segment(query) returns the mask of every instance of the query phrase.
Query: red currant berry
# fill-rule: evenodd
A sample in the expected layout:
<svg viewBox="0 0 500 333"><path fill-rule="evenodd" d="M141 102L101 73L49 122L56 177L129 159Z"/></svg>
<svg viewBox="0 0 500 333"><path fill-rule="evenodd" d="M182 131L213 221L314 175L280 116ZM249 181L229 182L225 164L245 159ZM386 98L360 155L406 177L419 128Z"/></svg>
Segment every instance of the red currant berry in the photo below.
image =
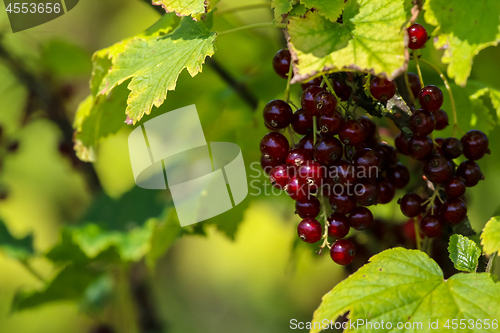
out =
<svg viewBox="0 0 500 333"><path fill-rule="evenodd" d="M345 122L338 135L340 140L345 144L353 146L357 145L361 143L365 140L366 136L365 131L361 123L355 120L349 120Z"/></svg>
<svg viewBox="0 0 500 333"><path fill-rule="evenodd" d="M356 151L353 157L352 162L358 174L362 173L368 177L366 178L372 178L378 176L378 169L380 162L380 158L378 154L375 150L368 148L364 148Z"/></svg>
<svg viewBox="0 0 500 333"><path fill-rule="evenodd" d="M291 124L293 130L297 133L301 135L305 135L313 131L313 117L302 109L298 109L293 115L292 117Z"/></svg>
<svg viewBox="0 0 500 333"><path fill-rule="evenodd" d="M412 114L410 118L410 128L414 134L419 135L427 135L433 132L435 127L435 121L434 117L431 112L421 109Z"/></svg>
<svg viewBox="0 0 500 333"><path fill-rule="evenodd" d="M374 122L369 118L366 116L362 116L357 119L361 124L365 131L365 134L366 138L374 137L376 133L376 126Z"/></svg>
<svg viewBox="0 0 500 333"><path fill-rule="evenodd" d="M332 193L329 199L329 202L333 211L334 212L342 214L347 214L349 213L355 208L356 204L356 200L355 198L344 191L344 192L339 194L335 193Z"/></svg>
<svg viewBox="0 0 500 333"><path fill-rule="evenodd" d="M351 87L345 83L341 81L334 79L332 81L332 85L334 89L334 91L338 98L342 101L347 101L351 95L352 91Z"/></svg>
<svg viewBox="0 0 500 333"><path fill-rule="evenodd" d="M308 243L315 243L321 239L322 235L322 228L320 223L316 220L312 218L304 218L299 224L297 228L298 234L300 239Z"/></svg>
<svg viewBox="0 0 500 333"><path fill-rule="evenodd" d="M341 159L343 152L343 146L341 142L337 138L333 137L322 137L316 144L314 148L314 157L316 161L324 165L328 166L332 165Z"/></svg>
<svg viewBox="0 0 500 333"><path fill-rule="evenodd" d="M350 227L347 216L342 214L336 213L334 213L327 218L329 222L328 231L329 236L339 239L343 238L349 233Z"/></svg>
<svg viewBox="0 0 500 333"><path fill-rule="evenodd" d="M432 140L427 136L413 135L409 142L409 152L411 157L418 160L423 160L429 157L431 154L434 146Z"/></svg>
<svg viewBox="0 0 500 333"><path fill-rule="evenodd" d="M441 216L428 214L421 220L420 220L419 224L421 232L426 236L430 238L439 237L442 235L443 227L443 222Z"/></svg>
<svg viewBox="0 0 500 333"><path fill-rule="evenodd" d="M350 184L354 184L356 181L356 174L354 166L350 163L345 160L341 159L336 163L329 168L329 172L328 177L332 180L334 184L341 184L345 185Z"/></svg>
<svg viewBox="0 0 500 333"><path fill-rule="evenodd" d="M314 100L315 102L315 107L319 114L324 115L331 115L336 109L337 105L337 101L334 95L329 92L325 91L324 91L317 94Z"/></svg>
<svg viewBox="0 0 500 333"><path fill-rule="evenodd" d="M445 139L444 139L441 145L441 151L443 156L449 159L453 159L457 158L462 155L463 150L463 146L460 140L457 139L453 137L449 137Z"/></svg>
<svg viewBox="0 0 500 333"><path fill-rule="evenodd" d="M418 195L414 193L407 193L400 199L398 201L401 210L404 215L411 218L418 216L419 214L423 212L423 208L422 204L423 202L422 198Z"/></svg>
<svg viewBox="0 0 500 333"><path fill-rule="evenodd" d="M289 145L288 141L285 136L276 132L272 132L265 135L262 139L260 143L260 149L262 154L268 159L275 161L282 161L284 162L288 154L289 149Z"/></svg>
<svg viewBox="0 0 500 333"><path fill-rule="evenodd" d="M310 188L315 189L319 187L322 183L323 178L324 179L326 171L324 167L321 166L318 162L314 161L307 161L298 168L297 177L300 183L308 185Z"/></svg>
<svg viewBox="0 0 500 333"><path fill-rule="evenodd" d="M320 86L322 82L322 78L318 77L316 78L315 78L306 82L306 83L301 84L302 90L306 90L308 87L313 86Z"/></svg>
<svg viewBox="0 0 500 333"><path fill-rule="evenodd" d="M277 129L281 129L285 128L291 124L293 113L291 108L288 103L282 100L271 100L264 108L263 113L265 124L271 128Z"/></svg>
<svg viewBox="0 0 500 333"><path fill-rule="evenodd" d="M393 184L386 180L382 179L377 181L378 191L378 203L382 204L386 204L390 202L391 202L394 197L395 193L395 188Z"/></svg>
<svg viewBox="0 0 500 333"><path fill-rule="evenodd" d="M449 180L453 177L454 168L452 164L449 160L444 157L440 155L435 155L425 162L423 168L423 172L427 179L432 182L437 184L445 182Z"/></svg>
<svg viewBox="0 0 500 333"><path fill-rule="evenodd" d="M410 85L410 88L412 92L415 99L418 98L419 93L421 89L421 83L418 75L414 73L410 72L408 72L408 81Z"/></svg>
<svg viewBox="0 0 500 333"><path fill-rule="evenodd" d="M481 131L477 130L470 130L463 136L461 140L463 147L463 153L466 158L470 160L478 160L482 158L486 153L489 153L488 148L489 141L487 136Z"/></svg>
<svg viewBox="0 0 500 333"><path fill-rule="evenodd" d="M466 187L472 187L478 184L479 180L484 180L484 177L478 164L470 160L468 160L461 163L458 167L456 172L457 176L462 178Z"/></svg>
<svg viewBox="0 0 500 333"><path fill-rule="evenodd" d="M458 177L454 177L449 181L445 183L444 188L444 189L446 193L449 197L460 197L465 194L466 190L466 187L463 180L462 179Z"/></svg>
<svg viewBox="0 0 500 333"><path fill-rule="evenodd" d="M428 85L421 89L419 96L419 101L422 108L428 111L432 112L438 110L442 106L443 102L443 94L441 90L437 87L432 85Z"/></svg>
<svg viewBox="0 0 500 333"><path fill-rule="evenodd" d="M417 23L414 23L413 25L408 28L409 42L408 47L411 49L419 49L423 47L426 42L428 38L427 32L425 28L421 25Z"/></svg>
<svg viewBox="0 0 500 333"><path fill-rule="evenodd" d="M311 197L307 200L303 201L296 201L295 206L296 209L295 212L297 214L302 218L315 218L319 215L321 207L321 206L320 202L318 198L314 196L309 196Z"/></svg>
<svg viewBox="0 0 500 333"><path fill-rule="evenodd" d="M384 143L378 143L374 148L380 158L380 168L382 169L386 169L393 165L397 162L397 156L396 149L393 147Z"/></svg>
<svg viewBox="0 0 500 333"><path fill-rule="evenodd" d="M301 97L301 106L305 111L306 112L313 116L319 116L320 114L316 108L315 99L316 96L320 93L324 91L320 86L311 86L304 90Z"/></svg>
<svg viewBox="0 0 500 333"><path fill-rule="evenodd" d="M404 133L402 132L401 132L396 136L395 141L395 146L398 152L399 152L404 155L409 155L409 142L410 138L406 137Z"/></svg>
<svg viewBox="0 0 500 333"><path fill-rule="evenodd" d="M269 175L271 170L275 167L276 167L282 164L282 162L278 160L278 161L273 160L269 157L265 155L262 155L260 161L261 168L262 168L266 175Z"/></svg>
<svg viewBox="0 0 500 333"><path fill-rule="evenodd" d="M297 169L307 161L312 160L312 155L307 150L298 148L290 151L286 159L286 165L288 166L289 170L293 170L293 174L295 174L295 170Z"/></svg>
<svg viewBox="0 0 500 333"><path fill-rule="evenodd" d="M291 63L291 56L290 52L286 49L282 49L277 52L273 58L272 65L275 72L281 77L286 79L288 76L289 71Z"/></svg>
<svg viewBox="0 0 500 333"><path fill-rule="evenodd" d="M407 186L410 180L410 175L409 171L407 167L400 163L397 163L396 165L387 170L387 177L389 180L396 188L401 189Z"/></svg>
<svg viewBox="0 0 500 333"><path fill-rule="evenodd" d="M350 226L356 230L364 230L370 227L373 222L373 215L369 209L365 207L355 207L350 214L348 219Z"/></svg>
<svg viewBox="0 0 500 333"><path fill-rule="evenodd" d="M448 116L446 112L441 109L439 109L433 112L433 113L435 120L435 129L438 130L442 130L448 126L449 124L448 120Z"/></svg>
<svg viewBox="0 0 500 333"><path fill-rule="evenodd" d="M291 198L296 201L304 201L309 199L310 195L308 187L305 185L300 184L296 176L291 176L293 177L290 177L288 182L284 189L290 197Z"/></svg>
<svg viewBox="0 0 500 333"><path fill-rule="evenodd" d="M358 182L354 188L354 196L357 203L363 206L369 206L377 203L379 194L378 191L378 187L374 184L370 182Z"/></svg>
<svg viewBox="0 0 500 333"><path fill-rule="evenodd" d="M348 240L344 239L338 239L332 246L330 250L330 256L334 262L340 265L347 265L351 263L354 259L356 253L354 245Z"/></svg>
<svg viewBox="0 0 500 333"><path fill-rule="evenodd" d="M289 178L288 168L283 165L281 165L274 168L270 171L269 178L272 185L277 188L281 190L282 189L287 185Z"/></svg>
<svg viewBox="0 0 500 333"><path fill-rule="evenodd" d="M448 198L444 203L441 209L441 211L443 218L448 224L455 225L459 223L464 220L467 214L467 207L464 202L457 198Z"/></svg>
<svg viewBox="0 0 500 333"><path fill-rule="evenodd" d="M392 98L396 92L396 88L395 84L391 81L385 78L381 77L375 77L370 84L370 92L373 97L378 100L384 102Z"/></svg>
<svg viewBox="0 0 500 333"><path fill-rule="evenodd" d="M341 113L336 110L332 112L332 114L328 116L324 115L319 118L318 123L319 130L323 133L333 134L334 135L338 133L344 124L344 118Z"/></svg>

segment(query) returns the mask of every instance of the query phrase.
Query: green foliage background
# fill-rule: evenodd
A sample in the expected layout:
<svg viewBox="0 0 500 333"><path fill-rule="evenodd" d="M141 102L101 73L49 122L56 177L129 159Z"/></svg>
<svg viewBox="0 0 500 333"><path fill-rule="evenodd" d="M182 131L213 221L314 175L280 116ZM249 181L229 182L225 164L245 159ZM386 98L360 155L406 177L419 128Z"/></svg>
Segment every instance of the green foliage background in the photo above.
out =
<svg viewBox="0 0 500 333"><path fill-rule="evenodd" d="M130 309L115 306L114 310L101 314L102 297L122 305L127 303L127 295L110 292L110 282L144 255L149 268L159 259L151 278L158 312L165 321L169 332L289 332L289 320L309 321L322 296L345 277L345 272L327 256L317 257L312 248L296 242L296 225L299 219L293 213L293 203L284 196L251 196L239 207L206 224L203 228L180 230L175 227L175 215L165 201L151 193L129 192L134 186L128 155L127 138L130 128L120 124L125 118L125 105L118 103L112 105L123 110L123 117L110 136L102 140L96 154L95 166L106 193L94 203L83 178L56 149L62 135L55 125L42 117L34 117L28 124L21 126L27 93L11 72L11 68L0 61L0 121L7 135L21 142L20 151L6 159L1 181L11 189L9 199L0 203L0 216L8 229L17 239L33 236L35 258L29 262L47 281L58 275L63 300L38 307L30 307L48 299L31 292L44 286L14 258L24 258L30 253L16 248L0 252L0 332L86 332L97 320L123 321ZM258 29L218 38L214 58L258 97L259 106L256 111L243 102L208 65L194 79L185 71L181 73L175 91L168 92L168 99L143 120L189 104L196 104L208 141L233 141L241 146L247 166L259 160L258 142L265 131L259 112L267 101L282 97L286 82L273 73L270 61L276 51L285 45L279 29ZM2 42L34 74L49 72L57 85L71 84L74 92L66 108L75 114L79 103L91 93L88 84L92 68L91 57L94 52L141 33L159 19L159 15L146 4L135 0L107 1L86 0L61 18L21 33L3 33ZM494 99L482 98L484 86L500 90L500 48L491 45L475 57L467 88L453 84L461 129L479 128L489 132L492 154L479 162L488 180L468 191L469 219L478 232L498 208L500 194L498 108ZM257 9L215 18L214 31L221 31L256 22L268 22L276 18L270 9ZM395 204L373 208L375 216L395 223L404 221ZM443 72L451 70L440 62L448 57L429 43L422 53L424 58L438 65ZM422 64L425 83L442 85L441 78ZM91 265L97 257L115 268L109 275ZM220 10L246 4L243 0L219 2ZM8 31L6 14L1 6L0 31ZM292 87L292 100L298 101L300 88L297 84ZM11 314L11 303L17 293L16 308L26 310ZM118 97L128 93L123 85L113 91ZM22 240L20 248L29 248L30 238ZM118 119L110 117L103 120L115 124ZM451 110L446 96L443 109ZM249 177L256 175L256 171L248 168ZM130 217L126 207L138 215ZM77 226L77 221L85 221L84 227ZM477 99L467 97L478 91ZM95 232L104 236L95 241ZM65 266L70 256L73 265ZM101 207L112 208L111 214ZM451 134L448 128L441 136ZM75 286L81 293L73 294ZM368 241L360 235L358 241Z"/></svg>

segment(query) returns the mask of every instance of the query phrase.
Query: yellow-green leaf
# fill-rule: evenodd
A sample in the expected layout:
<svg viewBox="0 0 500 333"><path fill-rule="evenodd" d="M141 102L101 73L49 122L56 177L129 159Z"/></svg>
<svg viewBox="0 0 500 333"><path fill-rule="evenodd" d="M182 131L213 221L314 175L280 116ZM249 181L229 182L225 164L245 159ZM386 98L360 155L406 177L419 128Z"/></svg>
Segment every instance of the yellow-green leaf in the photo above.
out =
<svg viewBox="0 0 500 333"><path fill-rule="evenodd" d="M475 242L463 236L458 234L453 234L450 238L448 249L450 258L454 264L455 268L462 271L475 272L477 267L479 258L481 255L481 249L477 246Z"/></svg>
<svg viewBox="0 0 500 333"><path fill-rule="evenodd" d="M481 243L483 246L483 251L488 255L495 253L500 251L500 216L496 216L491 218L487 223L484 228L481 235Z"/></svg>
<svg viewBox="0 0 500 333"><path fill-rule="evenodd" d="M160 5L164 8L167 13L171 12L175 12L179 16L191 16L197 20L201 18L201 14L202 15L209 12L214 9L219 0L157 0L153 0L153 5Z"/></svg>
<svg viewBox="0 0 500 333"><path fill-rule="evenodd" d="M319 12L323 16L331 21L336 21L342 13L344 6L344 0L301 0L300 2L310 9L314 9Z"/></svg>

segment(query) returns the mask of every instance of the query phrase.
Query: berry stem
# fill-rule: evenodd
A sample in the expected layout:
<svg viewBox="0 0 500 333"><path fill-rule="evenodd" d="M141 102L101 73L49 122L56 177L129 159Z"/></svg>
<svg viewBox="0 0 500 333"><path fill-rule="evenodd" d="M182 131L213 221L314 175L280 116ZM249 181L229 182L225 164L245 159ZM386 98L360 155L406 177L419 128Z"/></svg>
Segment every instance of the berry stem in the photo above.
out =
<svg viewBox="0 0 500 333"><path fill-rule="evenodd" d="M491 271L493 262L496 257L497 253L496 252L491 255L487 264L487 266L485 271L486 273L490 273Z"/></svg>
<svg viewBox="0 0 500 333"><path fill-rule="evenodd" d="M229 14L240 11L247 10L269 7L269 2L261 2L263 3L258 3L247 5L239 6L222 10L215 12L214 16L218 16L222 15Z"/></svg>
<svg viewBox="0 0 500 333"><path fill-rule="evenodd" d="M429 66L435 71L436 71L443 81L446 88L448 92L452 108L453 116L454 119L453 132L452 136L455 137L456 133L456 130L459 129L458 124L457 115L454 98L453 97L452 91L448 81L440 69L428 61L424 59L420 60L425 63Z"/></svg>
<svg viewBox="0 0 500 333"><path fill-rule="evenodd" d="M318 251L317 252L320 256L322 251L326 246L329 250L331 248L331 244L328 241L328 234L329 222L327 217L326 206L325 202L324 201L325 197L319 194L317 195L320 197L321 207L322 216L324 220L324 228L323 237L322 235L323 242Z"/></svg>
<svg viewBox="0 0 500 333"><path fill-rule="evenodd" d="M313 116L313 143L315 146L317 139L317 116Z"/></svg>
<svg viewBox="0 0 500 333"><path fill-rule="evenodd" d="M417 219L414 219L414 224L416 240L417 249L421 251L422 249L422 240L420 236L420 233L418 221Z"/></svg>
<svg viewBox="0 0 500 333"><path fill-rule="evenodd" d="M224 31L217 33L218 36L221 36L235 32L236 32L257 28L269 27L280 28L286 28L286 24L270 22L265 22L261 23L258 23L247 25L232 29Z"/></svg>
<svg viewBox="0 0 500 333"><path fill-rule="evenodd" d="M284 95L284 99L288 104L290 101L290 87L291 79L293 71L293 67L292 63L290 63L289 72L288 72L286 89L285 90Z"/></svg>
<svg viewBox="0 0 500 333"><path fill-rule="evenodd" d="M425 201L422 204L422 206L426 206L430 205L431 209L431 214L434 214L434 203L436 198L437 198L443 203L444 203L439 194L440 188L441 190L441 185L437 185L434 190L434 192L431 197L430 197Z"/></svg>
<svg viewBox="0 0 500 333"><path fill-rule="evenodd" d="M340 100L336 94L332 85L328 78L327 78L325 74L322 75L323 80L324 84L325 82L327 86L329 91L334 95L337 101L341 101Z"/></svg>
<svg viewBox="0 0 500 333"><path fill-rule="evenodd" d="M416 65L418 75L420 80L421 86L422 89L424 86L423 76L422 75L419 63L419 54L417 54L417 50L416 49L413 53L414 58Z"/></svg>

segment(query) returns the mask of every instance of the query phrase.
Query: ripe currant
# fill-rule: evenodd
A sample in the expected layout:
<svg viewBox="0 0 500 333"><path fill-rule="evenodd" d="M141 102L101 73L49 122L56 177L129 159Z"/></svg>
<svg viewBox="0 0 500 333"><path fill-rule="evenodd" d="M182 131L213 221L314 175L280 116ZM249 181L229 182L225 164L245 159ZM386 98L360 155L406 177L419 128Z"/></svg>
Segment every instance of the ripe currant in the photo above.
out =
<svg viewBox="0 0 500 333"><path fill-rule="evenodd" d="M419 224L421 232L426 236L430 238L439 237L442 235L443 229L443 223L442 218L438 215L427 214L422 220L420 220Z"/></svg>
<svg viewBox="0 0 500 333"><path fill-rule="evenodd" d="M334 110L331 115L323 115L319 118L318 123L318 127L321 132L326 134L330 134L334 135L338 133L344 124L344 118L341 113L336 110Z"/></svg>
<svg viewBox="0 0 500 333"><path fill-rule="evenodd" d="M457 158L462 155L463 150L463 146L460 140L457 139L453 137L449 137L445 139L444 139L441 146L441 151L443 156L449 159L453 159Z"/></svg>
<svg viewBox="0 0 500 333"><path fill-rule="evenodd" d="M260 149L265 158L275 161L285 161L288 154L289 149L289 145L288 141L285 136L276 132L272 132L265 135L262 139L260 143Z"/></svg>
<svg viewBox="0 0 500 333"><path fill-rule="evenodd" d="M313 156L314 152L314 139L312 134L307 134L300 140L297 146L297 148L303 149L307 151Z"/></svg>
<svg viewBox="0 0 500 333"><path fill-rule="evenodd" d="M328 227L328 232L329 236L339 239L343 238L349 233L350 227L347 216L342 214L336 213L334 213L328 217L329 226Z"/></svg>
<svg viewBox="0 0 500 333"><path fill-rule="evenodd" d="M301 106L305 111L306 112L313 116L319 116L320 114L316 108L315 97L320 93L324 91L324 89L319 86L311 86L309 87L303 91L301 98Z"/></svg>
<svg viewBox="0 0 500 333"><path fill-rule="evenodd" d="M306 112L302 109L298 109L293 115L291 119L291 124L292 128L296 133L301 135L305 135L313 131L313 116Z"/></svg>
<svg viewBox="0 0 500 333"><path fill-rule="evenodd" d="M288 167L281 165L274 168L270 171L269 177L271 184L275 187L279 189L283 189L287 184L289 179Z"/></svg>
<svg viewBox="0 0 500 333"><path fill-rule="evenodd" d="M446 194L450 197L460 197L465 194L466 191L466 187L463 180L461 178L457 177L453 177L453 178L444 184L444 189Z"/></svg>
<svg viewBox="0 0 500 333"><path fill-rule="evenodd" d="M271 100L264 108L263 113L265 124L271 128L276 129L281 129L285 128L291 124L292 120L293 113L289 104L282 100Z"/></svg>
<svg viewBox="0 0 500 333"><path fill-rule="evenodd" d="M396 88L395 84L391 81L385 78L381 77L375 77L370 84L370 92L373 97L378 100L384 102L392 98L396 92Z"/></svg>
<svg viewBox="0 0 500 333"><path fill-rule="evenodd" d="M347 214L351 212L356 206L356 200L353 196L346 193L348 191L342 191L344 192L339 194L335 193L332 193L329 199L329 202L333 211L334 212L342 214Z"/></svg>
<svg viewBox="0 0 500 333"><path fill-rule="evenodd" d="M443 102L443 94L440 88L433 85L428 85L421 89L419 96L419 101L422 108L428 111L432 112L438 110L442 106Z"/></svg>
<svg viewBox="0 0 500 333"><path fill-rule="evenodd" d="M373 221L373 215L369 209L365 207L355 207L351 212L348 219L350 226L356 230L364 230L368 228L372 225Z"/></svg>
<svg viewBox="0 0 500 333"><path fill-rule="evenodd" d="M441 109L439 109L435 111L434 110L433 115L435 119L435 129L438 130L442 130L448 126L449 124L448 116L446 112Z"/></svg>
<svg viewBox="0 0 500 333"><path fill-rule="evenodd" d="M317 111L320 115L331 115L336 109L337 105L337 101L334 95L329 92L325 91L322 91L316 95L314 100L315 104L315 107Z"/></svg>
<svg viewBox="0 0 500 333"><path fill-rule="evenodd" d="M417 216L424 211L422 205L423 201L421 197L418 195L414 193L407 193L397 202L400 204L400 208L403 214L408 217L412 218Z"/></svg>
<svg viewBox="0 0 500 333"><path fill-rule="evenodd" d="M310 198L306 200L302 201L296 201L295 206L295 213L299 215L302 218L316 218L319 214L321 209L321 205L319 200L318 198L314 196L310 196Z"/></svg>
<svg viewBox="0 0 500 333"><path fill-rule="evenodd" d="M350 145L353 146L357 145L361 143L365 140L366 136L364 129L359 121L355 120L349 120L345 122L338 135L340 140L346 145Z"/></svg>
<svg viewBox="0 0 500 333"><path fill-rule="evenodd" d="M401 189L407 186L408 184L410 179L410 175L409 171L407 167L400 163L397 163L396 165L387 170L387 177L393 184L396 188Z"/></svg>
<svg viewBox="0 0 500 333"><path fill-rule="evenodd" d="M410 128L414 134L419 135L427 135L433 132L435 128L435 121L434 117L431 112L426 110L420 109L415 112L410 118Z"/></svg>
<svg viewBox="0 0 500 333"><path fill-rule="evenodd" d="M412 158L419 160L423 160L429 157L431 154L434 146L432 140L427 136L413 135L409 141L408 145L409 147L409 153Z"/></svg>
<svg viewBox="0 0 500 333"><path fill-rule="evenodd" d="M435 155L425 162L423 168L423 172L428 180L434 183L443 183L451 179L453 175L454 168L451 162L446 158L440 155Z"/></svg>
<svg viewBox="0 0 500 333"><path fill-rule="evenodd" d="M330 254L333 261L340 265L346 265L352 262L354 258L356 253L354 245L348 240L344 239L338 239L332 246L330 250Z"/></svg>
<svg viewBox="0 0 500 333"><path fill-rule="evenodd" d="M281 77L285 79L289 76L288 75L291 63L291 56L290 52L286 49L282 49L277 52L273 58L272 63L273 68L276 73Z"/></svg>
<svg viewBox="0 0 500 333"><path fill-rule="evenodd" d="M409 42L408 47L411 49L419 49L423 47L426 42L428 38L427 32L425 28L421 25L417 23L414 23L413 25L408 28Z"/></svg>
<svg viewBox="0 0 500 333"><path fill-rule="evenodd" d="M478 184L479 181L485 179L478 164L470 160L468 160L461 163L458 167L456 172L457 176L462 178L466 187L472 187Z"/></svg>
<svg viewBox="0 0 500 333"><path fill-rule="evenodd" d="M482 158L486 153L489 153L488 146L489 142L488 138L482 131L476 130L470 130L462 137L461 142L463 146L463 153L466 158L470 160L478 160Z"/></svg>
<svg viewBox="0 0 500 333"><path fill-rule="evenodd" d="M444 219L448 224L455 225L459 223L464 220L467 214L467 207L465 203L458 198L448 198L444 203L441 209L441 213Z"/></svg>
<svg viewBox="0 0 500 333"><path fill-rule="evenodd" d="M312 218L305 218L298 224L297 231L300 239L308 243L314 243L320 240L322 236L322 228L320 223L316 220Z"/></svg>

